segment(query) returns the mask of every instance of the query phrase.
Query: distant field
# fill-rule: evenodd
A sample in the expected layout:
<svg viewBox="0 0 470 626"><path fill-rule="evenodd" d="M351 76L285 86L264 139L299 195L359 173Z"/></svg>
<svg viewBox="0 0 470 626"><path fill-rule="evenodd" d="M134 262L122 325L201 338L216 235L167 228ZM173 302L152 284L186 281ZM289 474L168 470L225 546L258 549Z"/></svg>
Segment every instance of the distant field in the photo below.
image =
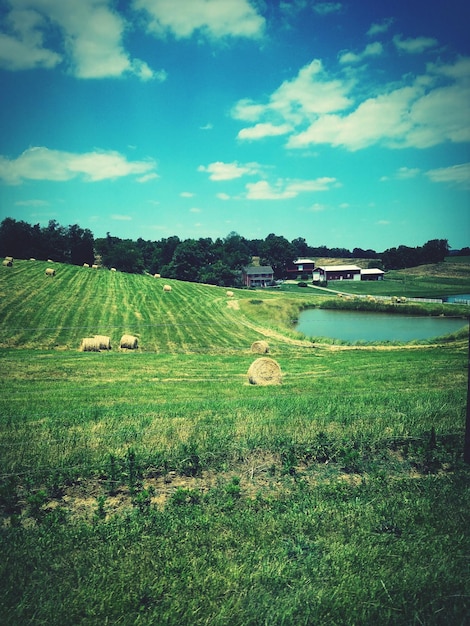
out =
<svg viewBox="0 0 470 626"><path fill-rule="evenodd" d="M46 263L21 261L0 270L0 572L2 625L39 624L210 625L306 624L336 625L373 624L442 626L465 623L470 610L470 470L462 461L466 403L468 346L466 335L428 345L315 347L292 330L291 322L302 308L340 300L305 287L267 291L235 290L232 298L221 288L56 264L56 277L45 278ZM280 386L249 386L246 372L255 358L250 343L264 338L284 374ZM113 350L96 353L79 352L80 338L97 333L111 335ZM141 347L133 352L118 349L122 333L137 334ZM170 293L162 292L165 282L173 286Z"/></svg>

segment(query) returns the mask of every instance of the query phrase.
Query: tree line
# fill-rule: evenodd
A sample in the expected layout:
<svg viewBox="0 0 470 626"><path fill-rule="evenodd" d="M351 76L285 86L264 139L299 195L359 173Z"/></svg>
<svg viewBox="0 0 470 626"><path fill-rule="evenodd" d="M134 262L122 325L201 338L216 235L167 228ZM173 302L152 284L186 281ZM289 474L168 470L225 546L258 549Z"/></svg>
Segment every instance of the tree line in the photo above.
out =
<svg viewBox="0 0 470 626"><path fill-rule="evenodd" d="M108 234L103 238L95 238L89 229L83 229L76 224L65 227L52 219L45 227L7 218L0 223L0 255L21 258L51 259L56 261L80 265L98 262L104 266L131 273L157 273L168 278L226 286L236 285L240 279L240 269L252 263L253 257L258 257L260 265L268 265L273 268L275 278L285 278L287 268L298 258L365 258L373 260L372 264L383 269L400 269L428 263L442 262L450 251L447 240L435 239L415 248L403 246L386 250L380 254L371 249L355 248L351 251L343 248L329 248L324 245L316 247L310 246L302 236L289 241L284 237L271 233L264 239L247 239L235 232L230 232L226 238L205 238L181 240L178 236L163 238L158 241L122 239Z"/></svg>

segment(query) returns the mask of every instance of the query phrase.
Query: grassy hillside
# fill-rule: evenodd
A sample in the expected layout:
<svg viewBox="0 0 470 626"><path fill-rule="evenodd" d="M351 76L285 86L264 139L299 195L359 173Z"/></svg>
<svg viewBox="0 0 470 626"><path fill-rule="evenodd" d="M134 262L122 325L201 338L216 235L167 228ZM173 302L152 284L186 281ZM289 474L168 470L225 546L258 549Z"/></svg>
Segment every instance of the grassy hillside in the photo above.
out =
<svg viewBox="0 0 470 626"><path fill-rule="evenodd" d="M288 320L304 305L322 302L325 297L310 290L268 292L236 291L233 299L221 288L59 265L55 278L45 278L46 263L22 261L0 271L0 598L2 625L116 624L237 626L318 624L465 625L470 609L470 509L469 470L462 460L467 380L467 337L426 346L314 347L287 328ZM246 373L254 358L251 342L266 337L283 373L282 385L264 387L248 385ZM112 352L79 353L80 338L97 333L112 336ZM125 332L139 335L141 348L135 352L119 351L116 344ZM164 283L172 284L171 294L161 290Z"/></svg>
<svg viewBox="0 0 470 626"><path fill-rule="evenodd" d="M237 308L239 298L249 299L253 297L248 291L235 291L236 298L227 298L226 289L171 280L58 264L54 264L57 276L45 277L45 268L51 266L43 262L15 261L13 268L0 267L0 347L15 347L77 349L83 337L98 334L110 336L114 347L118 346L121 334L128 333L138 336L141 350L155 352L183 352L239 349L249 347L253 341L260 338L260 333L245 324ZM165 293L162 288L165 283L172 287L171 293Z"/></svg>

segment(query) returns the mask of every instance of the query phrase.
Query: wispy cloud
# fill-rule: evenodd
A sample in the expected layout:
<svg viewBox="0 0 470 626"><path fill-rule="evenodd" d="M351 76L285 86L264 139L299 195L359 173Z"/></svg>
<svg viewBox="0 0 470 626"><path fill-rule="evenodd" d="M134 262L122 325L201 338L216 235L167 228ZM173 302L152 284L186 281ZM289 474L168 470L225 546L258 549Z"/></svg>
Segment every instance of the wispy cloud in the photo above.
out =
<svg viewBox="0 0 470 626"><path fill-rule="evenodd" d="M448 167L435 169L427 171L426 175L432 182L441 183L445 183L453 185L461 186L465 188L470 188L470 163L466 163Z"/></svg>
<svg viewBox="0 0 470 626"><path fill-rule="evenodd" d="M326 191L339 184L335 178L325 177L312 180L302 180L278 179L273 185L264 180L253 183L246 183L246 199L251 200L280 200L293 198L297 197L300 193Z"/></svg>
<svg viewBox="0 0 470 626"><path fill-rule="evenodd" d="M416 38L402 39L402 35L396 35L393 39L394 44L397 49L402 52L410 54L419 54L429 49L434 48L438 45L438 41L436 39L427 37L420 37Z"/></svg>
<svg viewBox="0 0 470 626"><path fill-rule="evenodd" d="M383 52L383 45L379 42L373 42L375 43L368 44L364 50L360 53L356 53L348 51L340 54L339 61L341 64L356 63L363 61L366 57L375 57L380 56Z"/></svg>
<svg viewBox="0 0 470 626"><path fill-rule="evenodd" d="M228 163L217 161L205 166L201 165L198 167L198 171L208 173L211 180L216 181L222 181L236 179L246 175L251 175L258 174L261 168L259 164L255 163L250 163L242 165L237 162Z"/></svg>
<svg viewBox="0 0 470 626"><path fill-rule="evenodd" d="M325 15L338 12L342 10L342 3L336 2L316 2L313 6L313 11L320 15Z"/></svg>
<svg viewBox="0 0 470 626"><path fill-rule="evenodd" d="M177 38L190 38L196 31L211 38L236 37L245 37L249 38L258 37L263 33L265 20L248 0L230 0L230 2L220 2L220 0L180 0L176 2L171 0L133 0L132 5L134 9L142 11L146 17L148 31L157 36L161 37L171 34Z"/></svg>
<svg viewBox="0 0 470 626"><path fill-rule="evenodd" d="M0 179L9 184L19 184L26 180L68 181L80 177L87 182L93 182L130 176L148 176L153 178L157 175L152 171L156 168L154 161L129 161L120 153L113 151L96 151L82 154L52 150L45 147L34 147L27 150L14 160L0 155Z"/></svg>
<svg viewBox="0 0 470 626"><path fill-rule="evenodd" d="M372 24L367 32L367 36L375 36L387 32L391 26L395 22L394 18L387 18L379 22Z"/></svg>
<svg viewBox="0 0 470 626"><path fill-rule="evenodd" d="M257 140L266 137L282 136L291 132L293 128L288 124L283 124L277 125L270 123L259 123L252 127L245 128L239 131L237 137L242 140Z"/></svg>

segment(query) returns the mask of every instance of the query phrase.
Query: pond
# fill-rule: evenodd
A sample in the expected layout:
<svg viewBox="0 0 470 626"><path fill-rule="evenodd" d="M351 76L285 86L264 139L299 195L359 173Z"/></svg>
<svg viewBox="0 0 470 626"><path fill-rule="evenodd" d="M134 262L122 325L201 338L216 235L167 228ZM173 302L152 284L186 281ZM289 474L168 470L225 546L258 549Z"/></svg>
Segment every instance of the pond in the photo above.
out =
<svg viewBox="0 0 470 626"><path fill-rule="evenodd" d="M324 309L307 309L301 313L295 329L310 337L326 337L350 342L363 341L369 342L380 341L397 341L404 342L423 339L428 339L448 334L464 328L467 324L466 320L461 318L423 317L360 311L330 310Z"/></svg>

